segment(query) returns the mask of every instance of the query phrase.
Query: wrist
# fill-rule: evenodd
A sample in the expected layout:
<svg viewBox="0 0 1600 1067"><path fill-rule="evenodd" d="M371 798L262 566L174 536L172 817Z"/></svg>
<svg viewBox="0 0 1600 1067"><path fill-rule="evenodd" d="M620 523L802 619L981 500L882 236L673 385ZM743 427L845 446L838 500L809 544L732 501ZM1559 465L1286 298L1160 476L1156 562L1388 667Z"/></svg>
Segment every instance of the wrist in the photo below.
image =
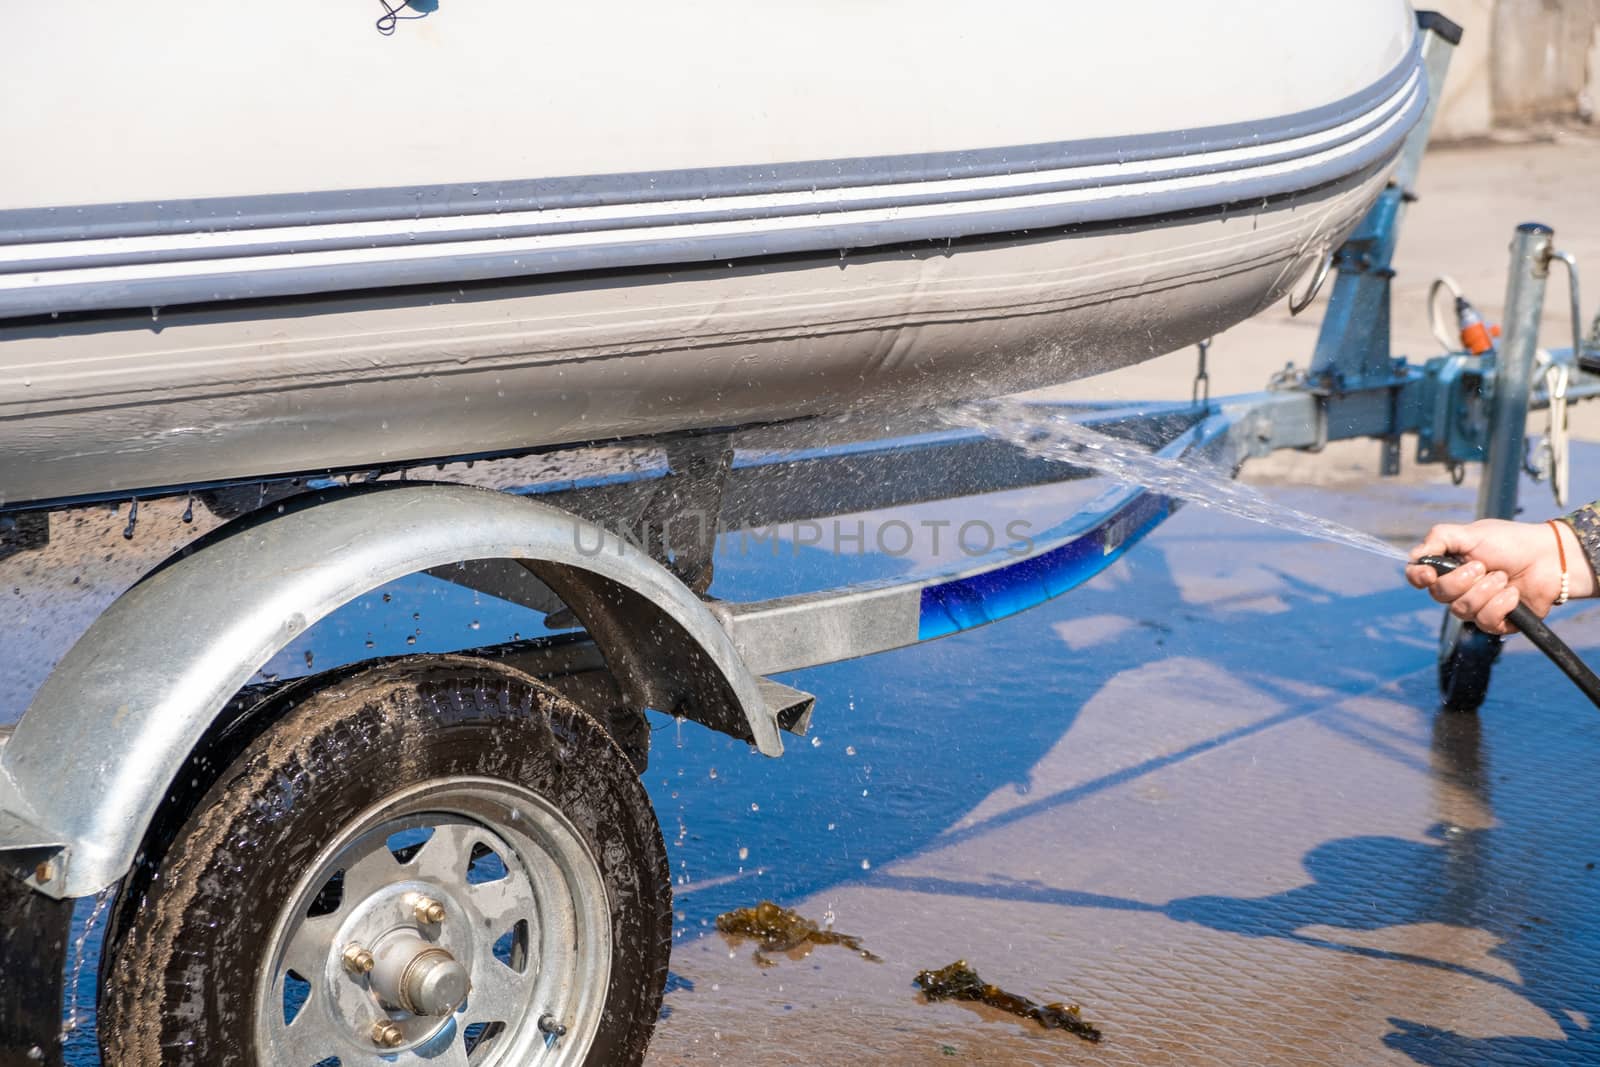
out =
<svg viewBox="0 0 1600 1067"><path fill-rule="evenodd" d="M1569 522L1557 519L1553 525L1564 552L1567 572L1568 599L1593 598L1600 590L1593 567L1581 541Z"/></svg>

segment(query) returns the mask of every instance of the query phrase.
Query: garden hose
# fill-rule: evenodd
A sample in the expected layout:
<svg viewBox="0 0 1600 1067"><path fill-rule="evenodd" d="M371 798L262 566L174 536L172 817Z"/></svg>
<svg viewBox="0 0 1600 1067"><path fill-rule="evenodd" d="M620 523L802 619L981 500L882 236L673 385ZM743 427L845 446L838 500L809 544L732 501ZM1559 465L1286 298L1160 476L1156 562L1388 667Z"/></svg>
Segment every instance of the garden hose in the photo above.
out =
<svg viewBox="0 0 1600 1067"><path fill-rule="evenodd" d="M1519 603L1507 616L1507 620L1558 666L1596 706L1600 708L1600 678L1539 618L1524 604ZM1425 556L1414 562L1418 564L1431 566L1439 576L1448 574L1464 563L1460 558L1445 556Z"/></svg>

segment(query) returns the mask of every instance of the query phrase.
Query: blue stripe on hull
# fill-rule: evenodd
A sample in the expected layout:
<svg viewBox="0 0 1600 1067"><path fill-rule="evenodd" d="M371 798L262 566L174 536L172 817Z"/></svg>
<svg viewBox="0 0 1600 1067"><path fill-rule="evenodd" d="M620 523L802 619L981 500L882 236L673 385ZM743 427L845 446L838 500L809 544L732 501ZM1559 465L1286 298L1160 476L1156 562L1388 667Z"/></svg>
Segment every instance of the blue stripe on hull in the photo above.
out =
<svg viewBox="0 0 1600 1067"><path fill-rule="evenodd" d="M973 576L923 588L921 595L918 638L920 642L970 629L1022 612L1083 584L1121 557L1128 549L1177 510L1178 502L1151 492L1140 492L1087 533L1043 554Z"/></svg>

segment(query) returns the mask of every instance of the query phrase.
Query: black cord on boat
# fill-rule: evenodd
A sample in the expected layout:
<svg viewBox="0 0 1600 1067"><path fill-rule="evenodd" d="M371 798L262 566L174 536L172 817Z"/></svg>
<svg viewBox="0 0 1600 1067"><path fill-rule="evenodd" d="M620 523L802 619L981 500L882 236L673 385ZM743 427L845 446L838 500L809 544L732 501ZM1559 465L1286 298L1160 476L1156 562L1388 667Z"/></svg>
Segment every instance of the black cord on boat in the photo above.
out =
<svg viewBox="0 0 1600 1067"><path fill-rule="evenodd" d="M396 30L398 21L419 19L427 17L428 11L421 11L415 14L400 14L408 5L407 0L403 0L398 5L391 5L388 0L378 0L385 10L385 14L376 20L375 25L379 33L385 36L391 36Z"/></svg>
<svg viewBox="0 0 1600 1067"><path fill-rule="evenodd" d="M1507 619L1558 666L1596 706L1600 708L1600 678L1559 638L1524 604L1519 603L1508 615ZM1464 561L1455 557L1424 556L1414 562L1418 564L1430 566L1441 576L1449 573L1458 568Z"/></svg>

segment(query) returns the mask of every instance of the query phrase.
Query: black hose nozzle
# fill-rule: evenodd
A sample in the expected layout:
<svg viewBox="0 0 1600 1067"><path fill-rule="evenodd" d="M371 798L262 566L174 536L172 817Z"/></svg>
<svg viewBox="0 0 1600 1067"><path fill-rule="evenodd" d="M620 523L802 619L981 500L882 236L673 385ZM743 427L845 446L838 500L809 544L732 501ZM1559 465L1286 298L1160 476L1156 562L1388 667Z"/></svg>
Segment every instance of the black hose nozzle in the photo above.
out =
<svg viewBox="0 0 1600 1067"><path fill-rule="evenodd" d="M1521 632L1562 670L1596 706L1600 708L1600 679L1526 604L1520 603L1507 615L1507 620ZM1448 556L1425 556L1413 561L1417 565L1431 566L1440 577L1450 573L1464 563L1460 558Z"/></svg>

